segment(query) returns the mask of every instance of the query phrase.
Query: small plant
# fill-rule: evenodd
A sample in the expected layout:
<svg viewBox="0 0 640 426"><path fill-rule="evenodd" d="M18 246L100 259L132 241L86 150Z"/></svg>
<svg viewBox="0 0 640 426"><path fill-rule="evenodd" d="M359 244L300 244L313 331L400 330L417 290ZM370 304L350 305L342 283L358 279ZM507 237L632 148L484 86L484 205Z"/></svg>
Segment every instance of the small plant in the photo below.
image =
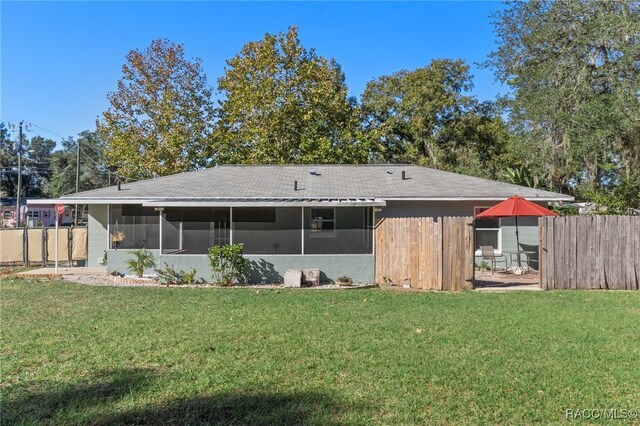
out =
<svg viewBox="0 0 640 426"><path fill-rule="evenodd" d="M349 286L353 284L353 280L350 277L346 276L342 276L337 279L338 284L341 286Z"/></svg>
<svg viewBox="0 0 640 426"><path fill-rule="evenodd" d="M243 256L243 244L237 244L217 246L210 247L208 255L213 272L212 277L215 283L225 286L229 286L241 278L245 267L246 260Z"/></svg>
<svg viewBox="0 0 640 426"><path fill-rule="evenodd" d="M490 270L490 268L489 264L485 261L484 260L479 264L478 268L481 270L485 271Z"/></svg>
<svg viewBox="0 0 640 426"><path fill-rule="evenodd" d="M139 278L143 276L145 269L152 268L156 266L156 262L153 254L148 250L142 249L132 251L133 258L126 261L127 270L132 273Z"/></svg>
<svg viewBox="0 0 640 426"><path fill-rule="evenodd" d="M163 284L169 285L172 284L176 285L189 284L196 284L196 268L191 268L187 273L183 270L176 271L173 267L164 262L165 268L163 269L155 269L155 271L158 275L158 280Z"/></svg>
<svg viewBox="0 0 640 426"><path fill-rule="evenodd" d="M112 241L115 248L117 249L118 247L125 238L125 233L122 231L116 230L112 235Z"/></svg>

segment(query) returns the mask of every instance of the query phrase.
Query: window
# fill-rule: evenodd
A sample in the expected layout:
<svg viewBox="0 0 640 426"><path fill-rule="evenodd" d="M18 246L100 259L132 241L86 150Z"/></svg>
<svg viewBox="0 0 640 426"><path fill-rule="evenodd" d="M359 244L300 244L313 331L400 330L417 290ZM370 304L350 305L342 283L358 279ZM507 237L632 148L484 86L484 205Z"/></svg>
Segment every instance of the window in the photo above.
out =
<svg viewBox="0 0 640 426"><path fill-rule="evenodd" d="M373 238L372 207L354 207L321 208L305 208L304 239L304 254L316 254L320 255L337 254L372 254L373 248Z"/></svg>
<svg viewBox="0 0 640 426"><path fill-rule="evenodd" d="M50 216L50 212L48 210L44 210L43 212L43 216L44 218L48 218Z"/></svg>
<svg viewBox="0 0 640 426"><path fill-rule="evenodd" d="M27 217L32 218L36 218L36 219L40 217L40 211L27 211Z"/></svg>
<svg viewBox="0 0 640 426"><path fill-rule="evenodd" d="M335 208L311 208L310 211L311 216L310 227L310 235L313 237L325 237L323 236L331 237L335 236Z"/></svg>
<svg viewBox="0 0 640 426"><path fill-rule="evenodd" d="M12 217L12 211L8 210L3 210L2 214L3 218L7 219Z"/></svg>
<svg viewBox="0 0 640 426"><path fill-rule="evenodd" d="M500 219L496 218L481 218L475 220L476 236L476 255L481 255L480 246L492 246L496 254L500 254L502 249L501 242L502 244ZM479 214L491 207L474 207L474 218Z"/></svg>

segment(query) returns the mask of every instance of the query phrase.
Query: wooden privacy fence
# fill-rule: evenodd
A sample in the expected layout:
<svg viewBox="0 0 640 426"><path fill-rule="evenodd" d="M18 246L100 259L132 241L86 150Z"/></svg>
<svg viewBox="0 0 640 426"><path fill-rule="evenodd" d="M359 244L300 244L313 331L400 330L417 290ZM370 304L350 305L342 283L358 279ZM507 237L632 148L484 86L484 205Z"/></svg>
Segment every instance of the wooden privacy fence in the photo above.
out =
<svg viewBox="0 0 640 426"><path fill-rule="evenodd" d="M539 220L540 242L540 284L543 289L617 289L640 290L640 216L575 216L573 217L544 217Z"/></svg>
<svg viewBox="0 0 640 426"><path fill-rule="evenodd" d="M474 271L474 238L473 217L445 217L436 219L428 217L411 217L409 218L383 218L376 225L376 282L419 289L446 290L460 290L473 287Z"/></svg>
<svg viewBox="0 0 640 426"><path fill-rule="evenodd" d="M55 228L10 228L0 229L0 265L15 264L40 264L44 266L55 261ZM87 227L58 227L58 261L65 262L81 261L87 259Z"/></svg>

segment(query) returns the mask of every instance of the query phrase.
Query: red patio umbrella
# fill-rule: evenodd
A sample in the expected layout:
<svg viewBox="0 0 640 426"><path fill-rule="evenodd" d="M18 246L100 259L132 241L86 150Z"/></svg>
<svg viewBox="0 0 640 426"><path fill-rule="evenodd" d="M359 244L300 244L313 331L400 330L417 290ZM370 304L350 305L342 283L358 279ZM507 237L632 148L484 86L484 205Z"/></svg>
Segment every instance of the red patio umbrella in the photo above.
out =
<svg viewBox="0 0 640 426"><path fill-rule="evenodd" d="M514 194L513 196L482 212L475 217L478 218L492 218L515 217L516 231L517 251L520 251L518 224L517 217L524 217L558 216L558 214L546 208L527 200L524 198Z"/></svg>

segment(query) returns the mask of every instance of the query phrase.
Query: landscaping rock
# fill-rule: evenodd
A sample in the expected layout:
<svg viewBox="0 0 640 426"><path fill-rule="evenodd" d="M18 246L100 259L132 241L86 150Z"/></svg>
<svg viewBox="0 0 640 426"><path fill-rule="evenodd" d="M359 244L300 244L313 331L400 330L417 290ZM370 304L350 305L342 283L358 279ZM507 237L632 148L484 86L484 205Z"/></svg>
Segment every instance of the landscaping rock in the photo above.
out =
<svg viewBox="0 0 640 426"><path fill-rule="evenodd" d="M294 270L290 269L286 271L284 278L284 286L293 288L294 287L298 288L301 287L302 279L302 270Z"/></svg>
<svg viewBox="0 0 640 426"><path fill-rule="evenodd" d="M303 269L302 271L303 281L305 286L319 286L320 284L320 270L318 269Z"/></svg>

